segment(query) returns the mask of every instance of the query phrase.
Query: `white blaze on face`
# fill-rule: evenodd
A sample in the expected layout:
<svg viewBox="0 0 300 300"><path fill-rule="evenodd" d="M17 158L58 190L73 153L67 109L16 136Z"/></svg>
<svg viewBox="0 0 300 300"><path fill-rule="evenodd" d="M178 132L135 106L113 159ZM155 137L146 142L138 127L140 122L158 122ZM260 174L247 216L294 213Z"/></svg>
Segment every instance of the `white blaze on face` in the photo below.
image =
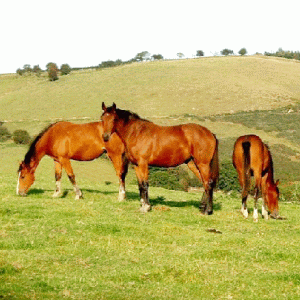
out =
<svg viewBox="0 0 300 300"><path fill-rule="evenodd" d="M16 194L19 195L19 182L21 174L21 172L19 172L18 181L17 183Z"/></svg>

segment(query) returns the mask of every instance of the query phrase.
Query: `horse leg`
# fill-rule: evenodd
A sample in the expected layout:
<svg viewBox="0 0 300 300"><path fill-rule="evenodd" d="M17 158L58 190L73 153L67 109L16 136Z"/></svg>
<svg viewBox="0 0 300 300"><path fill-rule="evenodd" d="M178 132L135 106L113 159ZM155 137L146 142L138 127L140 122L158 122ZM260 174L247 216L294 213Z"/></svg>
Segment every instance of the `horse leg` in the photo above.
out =
<svg viewBox="0 0 300 300"><path fill-rule="evenodd" d="M253 220L254 222L258 222L258 210L257 206L259 191L261 188L261 178L258 174L254 174L255 178L255 186L254 203Z"/></svg>
<svg viewBox="0 0 300 300"><path fill-rule="evenodd" d="M62 170L62 165L58 161L54 161L55 167L55 174L56 186L55 193L54 191L53 197L60 197L62 195L61 186Z"/></svg>
<svg viewBox="0 0 300 300"><path fill-rule="evenodd" d="M149 185L148 182L148 165L146 164L141 164L137 166L136 165L135 169L138 181L140 194L140 198L141 206L140 211L144 213L149 211L151 210L151 206L149 201L148 190Z"/></svg>
<svg viewBox="0 0 300 300"><path fill-rule="evenodd" d="M215 184L211 178L211 172L210 165L208 164L197 164L192 160L187 164L190 169L198 178L203 184L205 190L200 203L199 208L203 214L209 215L213 214L213 192L214 184Z"/></svg>
<svg viewBox="0 0 300 300"><path fill-rule="evenodd" d="M266 193L265 190L266 192L266 178L267 180L266 176L268 176L266 175L264 176L263 176L261 184L262 198L262 217L266 220L268 220L268 209Z"/></svg>
<svg viewBox="0 0 300 300"><path fill-rule="evenodd" d="M247 179L244 178L244 174L238 169L237 170L239 182L242 190L241 192L242 196L242 203L241 212L244 218L248 218L247 200L249 192L249 190L248 186L246 182ZM248 174L245 175L248 176Z"/></svg>
<svg viewBox="0 0 300 300"><path fill-rule="evenodd" d="M75 180L75 176L69 159L62 159L61 162L62 165L64 169L65 169L71 183L72 183L76 196L75 195L75 200L80 200L78 199L83 198L83 195L81 191L78 187Z"/></svg>
<svg viewBox="0 0 300 300"><path fill-rule="evenodd" d="M128 161L124 154L122 157L121 155L117 155L115 156L109 156L113 164L116 171L116 173L119 179L119 194L118 199L120 202L125 200L126 196L125 185L125 178L127 174L128 170Z"/></svg>
<svg viewBox="0 0 300 300"><path fill-rule="evenodd" d="M262 215L265 220L268 220L268 212L265 201L264 202L264 198L263 197L262 211Z"/></svg>

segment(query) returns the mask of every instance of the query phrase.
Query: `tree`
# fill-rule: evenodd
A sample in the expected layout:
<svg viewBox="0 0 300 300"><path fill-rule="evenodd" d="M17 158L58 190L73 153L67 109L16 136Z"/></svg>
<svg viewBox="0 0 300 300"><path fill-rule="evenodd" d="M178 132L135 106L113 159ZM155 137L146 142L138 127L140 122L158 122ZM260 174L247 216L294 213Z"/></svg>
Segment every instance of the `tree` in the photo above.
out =
<svg viewBox="0 0 300 300"><path fill-rule="evenodd" d="M25 73L31 73L32 71L32 69L30 65L29 64L25 64L23 67L24 74Z"/></svg>
<svg viewBox="0 0 300 300"><path fill-rule="evenodd" d="M239 52L238 53L242 56L246 54L247 54L247 52L246 48L241 48Z"/></svg>
<svg viewBox="0 0 300 300"><path fill-rule="evenodd" d="M177 55L180 59L184 57L184 54L180 52L178 53L177 54Z"/></svg>
<svg viewBox="0 0 300 300"><path fill-rule="evenodd" d="M71 71L71 67L67 64L62 64L60 69L61 73L61 75L68 75Z"/></svg>
<svg viewBox="0 0 300 300"><path fill-rule="evenodd" d="M47 69L49 80L52 81L58 80L58 68L56 64L54 63L48 63L47 65Z"/></svg>
<svg viewBox="0 0 300 300"><path fill-rule="evenodd" d="M204 56L204 52L201 50L197 50L196 56L199 57Z"/></svg>
<svg viewBox="0 0 300 300"><path fill-rule="evenodd" d="M33 72L38 76L40 76L42 70L41 69L39 66L40 65L35 65L33 68Z"/></svg>
<svg viewBox="0 0 300 300"><path fill-rule="evenodd" d="M135 60L137 61L141 61L148 60L150 56L150 53L148 51L144 51L139 53L135 56Z"/></svg>
<svg viewBox="0 0 300 300"><path fill-rule="evenodd" d="M55 63L51 62L49 62L46 66L46 70L48 71L50 69L51 65L57 65Z"/></svg>
<svg viewBox="0 0 300 300"><path fill-rule="evenodd" d="M160 54L154 54L153 56L152 54L152 59L155 60L159 60L163 59L163 56Z"/></svg>
<svg viewBox="0 0 300 300"><path fill-rule="evenodd" d="M16 70L16 73L21 76L24 74L24 70L23 70L19 68Z"/></svg>
<svg viewBox="0 0 300 300"><path fill-rule="evenodd" d="M221 51L221 55L223 55L227 56L234 53L233 50L231 50L226 48Z"/></svg>

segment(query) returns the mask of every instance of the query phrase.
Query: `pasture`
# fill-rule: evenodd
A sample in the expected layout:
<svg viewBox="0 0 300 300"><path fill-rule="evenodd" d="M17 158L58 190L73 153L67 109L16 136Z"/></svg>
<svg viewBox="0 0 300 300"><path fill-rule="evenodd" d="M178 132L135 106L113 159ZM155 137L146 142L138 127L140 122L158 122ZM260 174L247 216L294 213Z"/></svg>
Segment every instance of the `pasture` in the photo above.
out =
<svg viewBox="0 0 300 300"><path fill-rule="evenodd" d="M291 135L297 133L297 125L270 127L272 112L283 111L289 105L297 107L300 96L299 64L291 61L253 57L230 57L138 64L99 71L75 72L52 83L43 78L28 77L18 78L13 75L1 76L0 106L0 120L6 120L5 126L11 131L22 128L34 136L46 125L59 118L84 122L97 120L101 113L101 102L116 103L158 123L171 124L194 122L208 127L220 139L220 160L230 160L234 139L242 134L255 133L268 143L274 156L275 178L284 178L280 188L292 187L280 203L280 214L288 219L252 222L253 199L248 200L250 212L249 220L243 219L240 213L241 201L239 193L224 193L219 191L214 194L214 215L202 216L198 208L201 193L189 193L149 187L149 195L153 210L145 215L139 212L139 195L134 173L131 168L126 179L127 201L118 203L118 179L110 162L102 158L89 162L72 162L77 181L84 194L84 199L75 202L71 184L63 173L62 188L65 192L61 198L51 198L55 186L53 161L45 157L37 169L35 183L25 199L16 195L17 169L27 150L27 146L17 146L10 141L0 144L0 298L8 299L275 299L282 297L289 299L300 299L300 270L299 241L300 235L298 178L300 145ZM262 110L271 112L262 118L267 125L257 127L255 122L242 122L240 117L243 112L246 119L255 113L260 114ZM290 135L281 134L285 129ZM294 119L298 110L293 110Z"/></svg>

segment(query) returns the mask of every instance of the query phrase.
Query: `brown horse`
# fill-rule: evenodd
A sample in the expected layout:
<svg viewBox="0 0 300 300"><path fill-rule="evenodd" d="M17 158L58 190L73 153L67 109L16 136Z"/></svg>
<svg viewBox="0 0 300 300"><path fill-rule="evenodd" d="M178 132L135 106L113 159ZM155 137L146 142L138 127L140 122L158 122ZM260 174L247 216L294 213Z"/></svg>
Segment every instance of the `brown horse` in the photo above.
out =
<svg viewBox="0 0 300 300"><path fill-rule="evenodd" d="M75 176L69 159L80 161L89 161L99 157L106 151L113 164L120 182L119 195L119 201L125 199L125 179L128 169L128 162L125 156L125 146L117 135L113 135L111 140L106 144L102 139L103 131L102 122L95 122L83 124L75 124L68 122L57 122L44 129L35 139L32 143L24 159L19 166L19 175L17 187L17 194L25 196L28 190L33 183L35 179L34 173L41 159L46 155L54 158L55 168L56 189L52 197L57 197L61 195L61 185L60 181L62 176L62 168L64 168L74 188L76 195L76 199L82 198L82 193L75 182Z"/></svg>
<svg viewBox="0 0 300 300"><path fill-rule="evenodd" d="M138 181L141 200L141 212L148 212L151 208L148 197L148 166L171 167L186 163L199 179L202 180L205 190L200 208L203 214L213 214L213 189L215 186L219 175L218 152L218 142L215 136L206 128L196 124L187 124L175 126L160 126L146 120L142 119L137 115L129 111L117 109L115 104L107 108L103 102L102 107L104 111L101 118L103 123L104 133L103 138L106 142L111 138L113 133L117 133L125 145L127 158L134 164Z"/></svg>
<svg viewBox="0 0 300 300"><path fill-rule="evenodd" d="M246 135L238 138L234 145L233 158L233 164L238 173L239 181L242 188L242 206L241 210L244 217L248 218L247 203L247 199L249 192L251 175L254 176L255 183L254 208L253 217L254 221L258 221L257 203L259 190L262 192L263 199L262 214L265 219L268 219L268 209L272 218L277 218L279 209L278 207L279 191L277 186L279 182L274 183L273 168L273 163L271 154L267 145L263 143L259 137L255 135Z"/></svg>

